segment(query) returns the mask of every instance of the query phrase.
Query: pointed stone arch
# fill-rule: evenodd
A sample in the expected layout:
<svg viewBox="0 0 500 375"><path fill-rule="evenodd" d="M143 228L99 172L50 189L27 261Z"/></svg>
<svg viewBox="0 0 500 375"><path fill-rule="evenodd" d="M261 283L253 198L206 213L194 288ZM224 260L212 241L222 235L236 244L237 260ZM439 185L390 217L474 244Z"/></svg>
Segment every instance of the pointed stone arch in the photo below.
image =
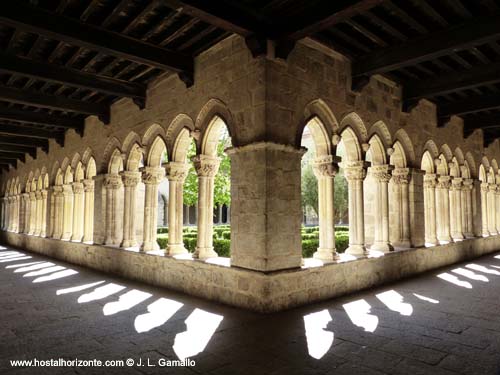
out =
<svg viewBox="0 0 500 375"><path fill-rule="evenodd" d="M226 123L223 118L216 115L210 122L203 133L200 146L200 153L207 156L216 157L217 155L217 147L220 140L220 135L225 126L229 130Z"/></svg>
<svg viewBox="0 0 500 375"><path fill-rule="evenodd" d="M494 173L497 174L499 169L498 167L498 163L497 163L496 159L492 159L491 162L491 168L493 168Z"/></svg>
<svg viewBox="0 0 500 375"><path fill-rule="evenodd" d="M372 125L369 132L369 138L371 138L375 135L378 135L383 144L387 146L392 144L393 140L390 132L387 126L383 121L379 120Z"/></svg>
<svg viewBox="0 0 500 375"><path fill-rule="evenodd" d="M109 172L109 167L111 160L112 155L116 153L117 150L121 155L121 146L119 140L115 137L113 137L108 143L106 146L102 155L102 158L100 163L100 167L97 172L100 173L107 173L108 170Z"/></svg>
<svg viewBox="0 0 500 375"><path fill-rule="evenodd" d="M375 134L371 136L368 142L370 146L366 154L366 160L371 162L373 166L374 165L382 165L387 164L386 146L384 144L382 140L378 135L379 134Z"/></svg>
<svg viewBox="0 0 500 375"><path fill-rule="evenodd" d="M416 161L416 155L414 149L413 143L407 133L404 129L400 129L398 130L397 130L394 136L394 141L399 141L403 148L404 149L407 160L407 165L411 165L413 166Z"/></svg>
<svg viewBox="0 0 500 375"><path fill-rule="evenodd" d="M61 165L61 169L65 172L68 166L72 166L70 165L70 161L68 157L65 157L62 162Z"/></svg>
<svg viewBox="0 0 500 375"><path fill-rule="evenodd" d="M133 147L137 145L140 147L142 145L140 136L136 133L137 132L131 131L126 137L122 144L122 151L128 156Z"/></svg>
<svg viewBox="0 0 500 375"><path fill-rule="evenodd" d="M465 155L465 161L467 161L469 169L470 169L471 177L471 178L475 178L478 176L477 169L477 165L475 161L475 159L471 152L467 152Z"/></svg>
<svg viewBox="0 0 500 375"><path fill-rule="evenodd" d="M454 155L459 165L463 165L465 160L465 159L464 155L460 147L456 147L454 153Z"/></svg>
<svg viewBox="0 0 500 375"><path fill-rule="evenodd" d="M90 156L86 162L85 167L85 173L86 179L91 179L96 176L97 171L96 167L96 163L94 157Z"/></svg>
<svg viewBox="0 0 500 375"><path fill-rule="evenodd" d="M341 136L341 140L345 149L345 161L351 162L358 161L362 161L363 157L362 149L358 138L354 130L350 127L347 127L342 130Z"/></svg>
<svg viewBox="0 0 500 375"><path fill-rule="evenodd" d="M305 107L301 122L297 128L296 141L296 146L299 147L301 143L302 136L305 128L310 122L314 120L322 124L323 127L328 139L331 140L333 134L337 133L339 129L339 124L335 116L328 105L321 99L317 99L308 103Z"/></svg>
<svg viewBox="0 0 500 375"><path fill-rule="evenodd" d="M432 158L437 158L439 155L439 149L436 144L433 140L428 140L424 145L423 149L423 153L425 153L427 150Z"/></svg>
<svg viewBox="0 0 500 375"><path fill-rule="evenodd" d="M401 142L397 140L393 145L392 149L393 149L392 153L389 160L390 164L397 168L406 168L408 164L406 153L405 149Z"/></svg>
<svg viewBox="0 0 500 375"><path fill-rule="evenodd" d="M185 163L187 160L187 153L189 149L189 145L190 145L193 139L190 134L190 131L186 128L182 128L178 133L176 138L174 142L171 154L171 161Z"/></svg>
<svg viewBox="0 0 500 375"><path fill-rule="evenodd" d="M440 175L441 176L448 176L449 174L449 170L448 161L446 157L443 153L441 153L436 160L436 165L437 165L436 169L436 173Z"/></svg>
<svg viewBox="0 0 500 375"><path fill-rule="evenodd" d="M163 158L166 151L166 145L163 137L157 136L150 146L148 150L146 162L147 166L154 167L160 167L163 161Z"/></svg>
<svg viewBox="0 0 500 375"><path fill-rule="evenodd" d="M58 171L60 167L59 162L57 161L55 161L52 167L50 174L50 183L51 185L55 185L55 183Z"/></svg>
<svg viewBox="0 0 500 375"><path fill-rule="evenodd" d="M141 166L142 166L143 162L143 148L137 143L133 143L130 147L127 153L126 154L127 156L125 165L125 169L128 171L138 171Z"/></svg>
<svg viewBox="0 0 500 375"><path fill-rule="evenodd" d="M112 153L110 156L109 163L108 162L107 170L108 174L113 175L117 175L121 171L123 171L123 159L122 154L118 148L116 148Z"/></svg>
<svg viewBox="0 0 500 375"><path fill-rule="evenodd" d="M81 161L78 161L74 169L74 181L76 182L80 182L85 178L84 169L83 165Z"/></svg>
<svg viewBox="0 0 500 375"><path fill-rule="evenodd" d="M441 153L444 157L447 162L449 162L452 160L453 156L453 154L450 147L446 144L443 144L440 149Z"/></svg>
<svg viewBox="0 0 500 375"><path fill-rule="evenodd" d="M72 169L75 170L76 167L79 162L81 162L81 156L78 152L76 153L75 153L72 159L70 164Z"/></svg>
<svg viewBox="0 0 500 375"><path fill-rule="evenodd" d="M350 128L352 132L354 132L359 143L361 144L366 142L368 138L368 135L366 127L363 121L359 115L354 112L352 112L343 117L340 123L340 131L343 133L346 128Z"/></svg>
<svg viewBox="0 0 500 375"><path fill-rule="evenodd" d="M169 157L173 154L173 150L181 132L181 131L186 130L189 134L195 130L195 125L193 120L188 114L181 113L174 118L168 126L166 132L166 141L168 152Z"/></svg>
<svg viewBox="0 0 500 375"><path fill-rule="evenodd" d="M333 147L330 134L327 128L323 122L317 117L312 117L306 125L310 132L314 143L315 153L315 157L324 157L333 154Z"/></svg>
<svg viewBox="0 0 500 375"><path fill-rule="evenodd" d="M481 182L486 183L487 181L487 167L482 163L481 165L480 163L478 177Z"/></svg>
<svg viewBox="0 0 500 375"><path fill-rule="evenodd" d="M195 120L195 129L199 130L202 136L201 139L206 138L206 134L213 124L214 118L220 118L224 123L227 128L230 137L236 136L235 126L233 116L225 103L218 99L212 98L202 107ZM231 139L234 146L240 145L236 139ZM202 147L198 148L201 150Z"/></svg>

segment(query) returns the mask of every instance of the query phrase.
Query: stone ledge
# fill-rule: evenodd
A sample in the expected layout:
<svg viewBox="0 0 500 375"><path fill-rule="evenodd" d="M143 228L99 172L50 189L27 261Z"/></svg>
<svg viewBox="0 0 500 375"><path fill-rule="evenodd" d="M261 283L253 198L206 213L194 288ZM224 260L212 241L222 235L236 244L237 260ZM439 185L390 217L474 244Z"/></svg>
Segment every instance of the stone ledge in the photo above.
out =
<svg viewBox="0 0 500 375"><path fill-rule="evenodd" d="M494 252L500 249L500 237L475 238L430 248L415 248L397 251L376 257L368 257L323 265L316 267L304 267L299 269L266 273L194 260L126 250L114 247L68 242L7 232L0 232L0 238L3 243L71 263L146 283L179 291L218 302L261 312L273 312L350 293L424 272Z"/></svg>

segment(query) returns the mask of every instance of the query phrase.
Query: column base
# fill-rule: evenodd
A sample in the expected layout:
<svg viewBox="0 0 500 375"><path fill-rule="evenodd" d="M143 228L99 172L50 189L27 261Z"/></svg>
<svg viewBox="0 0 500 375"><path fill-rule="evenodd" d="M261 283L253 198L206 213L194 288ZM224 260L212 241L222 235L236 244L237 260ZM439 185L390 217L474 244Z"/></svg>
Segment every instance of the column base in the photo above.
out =
<svg viewBox="0 0 500 375"><path fill-rule="evenodd" d="M71 242L82 242L82 236L80 235L76 236L74 234L71 238Z"/></svg>
<svg viewBox="0 0 500 375"><path fill-rule="evenodd" d="M451 235L452 239L455 240L463 240L465 238L463 234L461 233L455 233Z"/></svg>
<svg viewBox="0 0 500 375"><path fill-rule="evenodd" d="M426 239L425 242L425 246L428 247L435 246L439 245L439 242L437 238L432 238L430 239Z"/></svg>
<svg viewBox="0 0 500 375"><path fill-rule="evenodd" d="M453 239L449 236L447 237L438 237L438 240L439 244L443 244L453 242Z"/></svg>
<svg viewBox="0 0 500 375"><path fill-rule="evenodd" d="M174 256L175 255L186 254L189 252L188 251L184 246L184 244L168 244L166 249L165 252L168 255Z"/></svg>
<svg viewBox="0 0 500 375"><path fill-rule="evenodd" d="M110 246L114 246L119 245L119 242L115 240L111 239L107 239L104 241L104 245Z"/></svg>
<svg viewBox="0 0 500 375"><path fill-rule="evenodd" d="M370 248L370 250L380 251L381 252L385 252L383 253L394 251L394 247L390 244L386 242L375 242Z"/></svg>
<svg viewBox="0 0 500 375"><path fill-rule="evenodd" d="M70 241L72 236L70 235L72 234L65 233L67 234L63 234L61 238L62 241Z"/></svg>
<svg viewBox="0 0 500 375"><path fill-rule="evenodd" d="M399 240L401 241L396 241L393 243L392 244L393 247L404 248L409 248L411 247L411 243L410 240Z"/></svg>
<svg viewBox="0 0 500 375"><path fill-rule="evenodd" d="M364 245L348 245L350 246L346 249L345 253L352 255L367 255L368 253Z"/></svg>
<svg viewBox="0 0 500 375"><path fill-rule="evenodd" d="M473 238L476 236L472 233L464 233L465 238L470 239L468 238Z"/></svg>
<svg viewBox="0 0 500 375"><path fill-rule="evenodd" d="M204 248L197 247L194 253L193 254L193 258L204 260L209 258L213 258L218 257L218 254L215 252L213 247L202 247Z"/></svg>
<svg viewBox="0 0 500 375"><path fill-rule="evenodd" d="M120 243L120 247L125 248L137 247L138 245L137 241L133 240L123 240L121 244Z"/></svg>
<svg viewBox="0 0 500 375"><path fill-rule="evenodd" d="M143 242L140 247L140 251L142 252L149 251L153 251L160 250L160 248L157 242L155 241L149 241L147 242Z"/></svg>
<svg viewBox="0 0 500 375"><path fill-rule="evenodd" d="M318 248L316 252L313 254L313 258L316 259L324 261L334 261L339 259L339 256L335 248L331 249Z"/></svg>
<svg viewBox="0 0 500 375"><path fill-rule="evenodd" d="M35 236L40 236L40 232L35 231L33 234Z"/></svg>

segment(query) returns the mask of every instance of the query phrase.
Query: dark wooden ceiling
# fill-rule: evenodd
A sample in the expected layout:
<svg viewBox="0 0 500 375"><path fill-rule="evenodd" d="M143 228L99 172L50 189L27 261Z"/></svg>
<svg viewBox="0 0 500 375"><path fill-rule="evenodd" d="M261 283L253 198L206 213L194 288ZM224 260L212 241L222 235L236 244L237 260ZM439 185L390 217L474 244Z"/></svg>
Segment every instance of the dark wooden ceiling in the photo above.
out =
<svg viewBox="0 0 500 375"><path fill-rule="evenodd" d="M81 133L86 115L98 115L105 123L109 121L109 105L121 97L130 97L140 106L144 105L147 84L161 74L177 74L189 87L193 82L193 60L196 55L233 33L243 35L254 55L266 53L267 40L275 40L276 56L286 58L298 39L310 37L347 55L353 62L353 90L360 90L372 74L383 74L403 85L404 99L403 109L408 110L424 97L438 104L440 124L444 125L451 115L459 115L464 119L466 136L478 127L484 130L486 144L500 136L500 0L205 0L20 0L0 2L0 168L13 165L27 153L35 155L36 147L48 148L48 139L52 138L62 144L67 128Z"/></svg>

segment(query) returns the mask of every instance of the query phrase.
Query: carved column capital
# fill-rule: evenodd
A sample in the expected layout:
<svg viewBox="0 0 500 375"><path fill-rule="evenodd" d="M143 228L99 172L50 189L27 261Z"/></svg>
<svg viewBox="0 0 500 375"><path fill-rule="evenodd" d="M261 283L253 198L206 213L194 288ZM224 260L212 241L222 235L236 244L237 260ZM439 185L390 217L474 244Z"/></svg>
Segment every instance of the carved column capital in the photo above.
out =
<svg viewBox="0 0 500 375"><path fill-rule="evenodd" d="M93 192L94 190L95 184L94 180L89 179L85 179L83 180L84 190L86 192Z"/></svg>
<svg viewBox="0 0 500 375"><path fill-rule="evenodd" d="M408 168L395 168L392 172L392 177L391 181L395 184L399 185L408 184L410 180L410 169Z"/></svg>
<svg viewBox="0 0 500 375"><path fill-rule="evenodd" d="M482 182L480 185L481 192L485 193L489 191L489 184L485 182Z"/></svg>
<svg viewBox="0 0 500 375"><path fill-rule="evenodd" d="M463 179L458 177L454 177L451 181L451 190L455 191L462 190L462 185Z"/></svg>
<svg viewBox="0 0 500 375"><path fill-rule="evenodd" d="M71 185L73 185L73 193L76 194L82 194L84 190L84 186L82 182L75 182Z"/></svg>
<svg viewBox="0 0 500 375"><path fill-rule="evenodd" d="M159 185L162 180L164 179L165 175L165 171L163 168L157 167L144 167L142 170L142 181L147 185Z"/></svg>
<svg viewBox="0 0 500 375"><path fill-rule="evenodd" d="M199 177L213 177L217 174L221 160L219 157L215 157L204 155L197 155L192 159L197 173Z"/></svg>
<svg viewBox="0 0 500 375"><path fill-rule="evenodd" d="M119 189L122 185L121 179L120 175L116 174L106 174L104 177L104 187L107 189L112 189L110 190Z"/></svg>
<svg viewBox="0 0 500 375"><path fill-rule="evenodd" d="M42 195L41 191L35 191L35 196L36 200L38 200L42 199Z"/></svg>
<svg viewBox="0 0 500 375"><path fill-rule="evenodd" d="M53 193L54 196L58 196L62 194L63 190L63 187L60 185L56 185L52 187Z"/></svg>
<svg viewBox="0 0 500 375"><path fill-rule="evenodd" d="M130 171L124 171L120 173L122 180L124 186L127 187L135 188L137 185L141 180L141 174L140 172Z"/></svg>
<svg viewBox="0 0 500 375"><path fill-rule="evenodd" d="M338 171L338 162L340 158L329 155L325 155L327 156L318 157L313 160L311 164L315 175L318 179L321 178L333 178Z"/></svg>
<svg viewBox="0 0 500 375"><path fill-rule="evenodd" d="M497 190L497 185L492 183L489 183L488 186L488 191L492 192L496 192Z"/></svg>
<svg viewBox="0 0 500 375"><path fill-rule="evenodd" d="M362 161L345 161L347 162L343 162L344 174L345 178L349 181L363 180L366 176L366 163Z"/></svg>
<svg viewBox="0 0 500 375"><path fill-rule="evenodd" d="M189 170L189 166L187 163L177 162L170 162L166 164L165 163L165 167L166 175L169 181L175 181L184 182L187 176Z"/></svg>
<svg viewBox="0 0 500 375"><path fill-rule="evenodd" d="M62 185L62 191L63 195L68 196L73 194L73 183L69 184L66 184Z"/></svg>
<svg viewBox="0 0 500 375"><path fill-rule="evenodd" d="M32 191L33 192L29 192L29 199L34 201L35 199L36 201L36 192Z"/></svg>
<svg viewBox="0 0 500 375"><path fill-rule="evenodd" d="M439 189L449 189L451 184L450 182L451 178L450 176L439 176L437 180L438 180L436 187Z"/></svg>
<svg viewBox="0 0 500 375"><path fill-rule="evenodd" d="M382 182L387 183L391 178L391 170L393 167L389 165L376 165L368 168L368 173L369 171L370 176L378 182Z"/></svg>
<svg viewBox="0 0 500 375"><path fill-rule="evenodd" d="M46 199L48 195L48 191L46 189L42 189L44 190L41 190L41 193L42 199Z"/></svg>

